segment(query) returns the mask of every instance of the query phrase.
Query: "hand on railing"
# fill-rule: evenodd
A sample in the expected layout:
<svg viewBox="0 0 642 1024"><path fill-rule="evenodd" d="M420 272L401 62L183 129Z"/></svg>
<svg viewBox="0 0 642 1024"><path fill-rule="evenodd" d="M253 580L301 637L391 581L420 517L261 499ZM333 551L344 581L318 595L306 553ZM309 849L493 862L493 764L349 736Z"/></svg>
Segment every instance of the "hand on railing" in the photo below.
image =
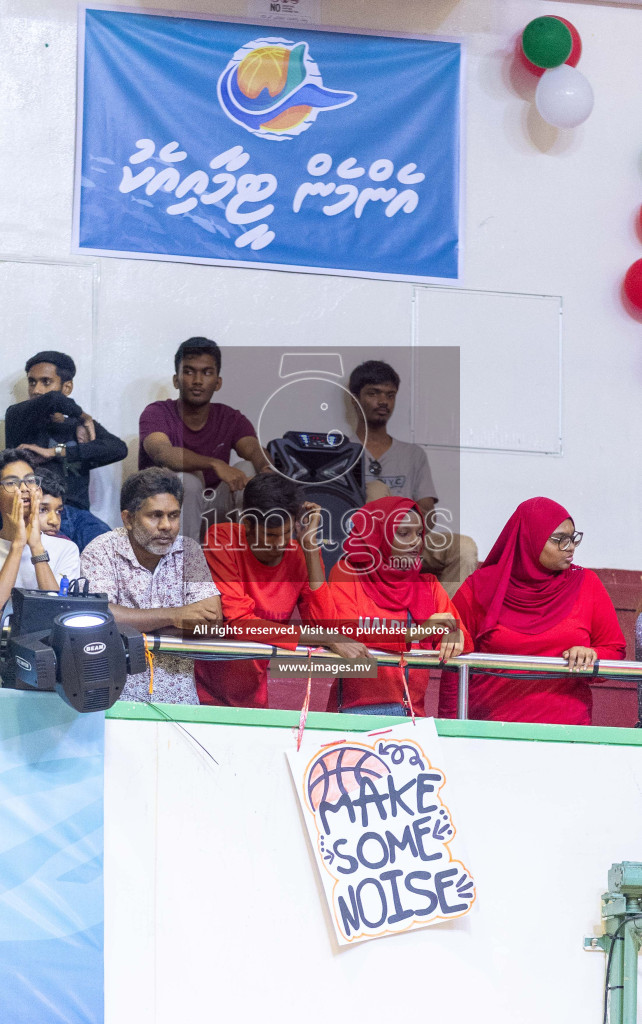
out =
<svg viewBox="0 0 642 1024"><path fill-rule="evenodd" d="M597 658L597 652L593 649L581 646L575 646L563 652L562 656L568 663L568 667L571 672L588 671L592 671Z"/></svg>
<svg viewBox="0 0 642 1024"><path fill-rule="evenodd" d="M450 612L433 613L423 624L423 627L440 626L445 631L439 647L440 663L461 655L464 648L464 638L458 622Z"/></svg>
<svg viewBox="0 0 642 1024"><path fill-rule="evenodd" d="M368 649L364 644L354 641L341 641L339 642L326 642L323 646L329 651L346 660L360 659L368 659L370 656Z"/></svg>
<svg viewBox="0 0 642 1024"><path fill-rule="evenodd" d="M155 653L169 653L184 657L205 660L216 660L230 658L253 659L271 656L275 646L259 642L204 640L200 638L187 638L148 633L148 640L154 647ZM465 668L475 671L508 674L527 671L543 675L563 677L569 672L568 662L562 657L507 655L471 652L459 656L454 668L460 671ZM598 676L602 678L625 679L642 679L642 661L629 661L600 659ZM406 651L403 656L406 662L412 666L435 667L441 656L440 651L422 649ZM368 649L369 657L382 665L398 665L401 655L396 652ZM307 656L310 647L300 644L295 652ZM334 657L330 651L315 651L315 657ZM291 650L284 650L283 654L293 654ZM589 664L594 668L594 660ZM569 654L575 649L569 648Z"/></svg>

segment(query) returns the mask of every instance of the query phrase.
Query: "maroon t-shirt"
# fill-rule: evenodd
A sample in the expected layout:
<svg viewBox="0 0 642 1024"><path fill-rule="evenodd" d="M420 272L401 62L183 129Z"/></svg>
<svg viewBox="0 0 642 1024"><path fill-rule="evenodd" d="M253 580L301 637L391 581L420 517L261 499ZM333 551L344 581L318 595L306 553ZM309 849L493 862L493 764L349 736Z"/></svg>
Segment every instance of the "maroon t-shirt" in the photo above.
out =
<svg viewBox="0 0 642 1024"><path fill-rule="evenodd" d="M256 435L252 424L240 411L219 403L210 404L207 422L199 431L193 431L186 426L178 413L177 400L169 399L151 403L142 412L139 423L139 470L151 467L154 463L145 450L143 443L146 437L155 432L165 433L174 447L184 448L203 456L219 459L229 464L230 452L241 438ZM203 470L204 482L207 487L215 488L221 480L213 470Z"/></svg>

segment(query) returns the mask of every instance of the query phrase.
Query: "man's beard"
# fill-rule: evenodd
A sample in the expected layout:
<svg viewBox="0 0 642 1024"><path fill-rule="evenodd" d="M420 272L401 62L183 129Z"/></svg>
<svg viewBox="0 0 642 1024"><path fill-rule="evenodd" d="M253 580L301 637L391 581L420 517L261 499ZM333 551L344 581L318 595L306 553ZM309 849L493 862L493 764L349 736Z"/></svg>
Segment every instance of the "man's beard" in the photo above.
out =
<svg viewBox="0 0 642 1024"><path fill-rule="evenodd" d="M388 413L382 414L374 414L368 421L367 426L373 428L385 426L388 421L390 417Z"/></svg>
<svg viewBox="0 0 642 1024"><path fill-rule="evenodd" d="M135 525L132 529L132 534L133 538L138 545L149 553L156 555L165 555L173 543L174 538L168 537L169 543L160 543L158 539L152 540L155 535Z"/></svg>

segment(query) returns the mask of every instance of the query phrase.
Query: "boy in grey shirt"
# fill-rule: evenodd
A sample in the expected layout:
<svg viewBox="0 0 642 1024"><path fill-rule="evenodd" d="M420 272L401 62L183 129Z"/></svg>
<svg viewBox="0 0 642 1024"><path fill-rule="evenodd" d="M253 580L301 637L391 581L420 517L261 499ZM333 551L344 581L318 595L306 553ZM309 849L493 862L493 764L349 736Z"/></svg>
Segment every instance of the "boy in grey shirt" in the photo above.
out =
<svg viewBox="0 0 642 1024"><path fill-rule="evenodd" d="M393 413L400 380L399 376L393 368L383 361L369 360L356 367L351 373L348 388L361 407L356 437L364 445L366 492L369 501L387 495L401 496L414 500L421 509L429 528L426 533L423 560L425 568L436 575L451 598L461 583L477 566L477 546L471 537L432 529L437 495L426 453L421 446L395 439L387 431L387 424Z"/></svg>

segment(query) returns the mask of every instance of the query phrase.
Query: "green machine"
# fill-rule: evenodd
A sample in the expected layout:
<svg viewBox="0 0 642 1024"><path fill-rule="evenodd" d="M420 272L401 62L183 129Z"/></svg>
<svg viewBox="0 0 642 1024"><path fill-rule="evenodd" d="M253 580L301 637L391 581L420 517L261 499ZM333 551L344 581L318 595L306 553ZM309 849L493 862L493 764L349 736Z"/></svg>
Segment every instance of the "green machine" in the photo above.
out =
<svg viewBox="0 0 642 1024"><path fill-rule="evenodd" d="M638 955L642 940L642 863L625 861L611 866L608 875L608 891L602 895L602 916L605 932L601 937L588 937L584 939L584 949L589 950L602 950L607 954L603 1017L604 1024L637 1024L637 995Z"/></svg>

